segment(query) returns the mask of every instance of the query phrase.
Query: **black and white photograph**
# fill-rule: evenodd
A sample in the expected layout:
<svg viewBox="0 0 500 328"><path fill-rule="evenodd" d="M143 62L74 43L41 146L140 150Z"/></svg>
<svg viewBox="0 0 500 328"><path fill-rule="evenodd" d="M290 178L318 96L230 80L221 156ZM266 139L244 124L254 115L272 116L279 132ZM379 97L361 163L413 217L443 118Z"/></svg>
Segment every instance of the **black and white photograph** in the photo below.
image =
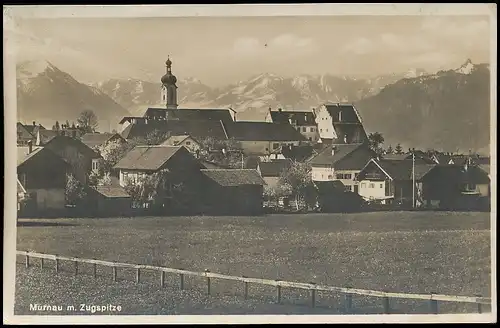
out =
<svg viewBox="0 0 500 328"><path fill-rule="evenodd" d="M496 4L347 4L56 6L4 5L4 324L69 323L251 323L496 322Z"/></svg>

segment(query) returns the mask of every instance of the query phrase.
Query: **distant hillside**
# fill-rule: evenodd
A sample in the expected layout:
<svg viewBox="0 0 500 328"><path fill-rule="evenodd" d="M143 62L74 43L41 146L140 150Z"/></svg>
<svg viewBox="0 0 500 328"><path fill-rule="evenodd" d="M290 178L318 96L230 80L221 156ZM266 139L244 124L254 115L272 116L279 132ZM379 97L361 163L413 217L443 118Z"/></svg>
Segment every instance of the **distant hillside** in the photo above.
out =
<svg viewBox="0 0 500 328"><path fill-rule="evenodd" d="M387 144L394 145L399 142L406 147L433 148L440 150L468 152L469 149L476 151L487 151L490 143L490 73L488 64L475 65L469 60L457 70L442 71L432 75L426 75L414 78L403 79L382 89L378 94L358 101L356 105L362 117L366 129L370 132L379 131L384 135Z"/></svg>
<svg viewBox="0 0 500 328"><path fill-rule="evenodd" d="M22 63L17 66L17 102L18 120L28 123L35 121L40 123L50 129L57 119L59 122L70 121L75 121L83 110L90 109L94 111L98 117L100 130L105 131L118 128L118 122L121 117L129 115L128 111L98 89L76 81L71 75L62 71L47 61L32 61Z"/></svg>

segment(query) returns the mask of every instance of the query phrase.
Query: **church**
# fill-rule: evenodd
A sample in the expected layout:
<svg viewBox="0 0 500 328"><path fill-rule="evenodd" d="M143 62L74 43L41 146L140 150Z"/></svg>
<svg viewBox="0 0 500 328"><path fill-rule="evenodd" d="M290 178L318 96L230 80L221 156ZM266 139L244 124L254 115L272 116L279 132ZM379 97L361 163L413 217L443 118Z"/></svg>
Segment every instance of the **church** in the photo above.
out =
<svg viewBox="0 0 500 328"><path fill-rule="evenodd" d="M169 57L166 62L166 72L161 78L161 102L166 106L161 108L148 108L145 112L143 116L129 116L125 117L119 122L121 125L121 134L125 139L129 139L139 137L144 137L149 133L156 130L160 132L169 133L173 135L190 135L196 138L214 137L228 139L222 123L229 123L234 121L235 111L231 109L205 109L179 108L177 93L177 78L172 72L172 62Z"/></svg>

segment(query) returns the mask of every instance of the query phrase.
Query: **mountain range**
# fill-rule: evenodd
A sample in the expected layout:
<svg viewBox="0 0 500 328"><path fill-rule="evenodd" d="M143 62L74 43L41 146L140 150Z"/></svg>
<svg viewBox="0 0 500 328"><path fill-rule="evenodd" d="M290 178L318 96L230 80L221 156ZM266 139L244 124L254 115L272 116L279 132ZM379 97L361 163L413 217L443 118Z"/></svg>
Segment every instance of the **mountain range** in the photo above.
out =
<svg viewBox="0 0 500 328"><path fill-rule="evenodd" d="M359 110L367 132L380 132L384 135L387 145L400 143L404 147L432 148L449 151L487 150L489 146L489 66L485 64L474 64L469 60L455 70L442 71L432 74L420 69L414 69L398 74L391 74L370 78L356 78L347 76L321 75L302 75L291 77L284 77L269 73L260 74L224 87L212 88L195 78L178 78L178 102L180 108L232 108L237 110L237 120L263 120L268 108L309 109L325 102L353 102ZM160 98L160 84L131 78L124 80L111 79L86 85L77 81L67 73L63 72L48 62L43 61L36 63L26 63L19 65L17 70L18 108L19 117L24 120L50 121L51 127L55 120L75 120L84 108L96 111L102 131L116 128L120 119L127 115L142 115L147 107L162 106Z"/></svg>
<svg viewBox="0 0 500 328"><path fill-rule="evenodd" d="M103 130L118 129L120 117L131 115L127 110L97 88L79 82L69 74L62 71L51 63L44 60L38 60L20 63L16 68L17 98L17 106L18 120L26 123L37 122L49 128L53 126L56 120L62 123L66 121L75 122L83 110L92 110L97 114L99 127Z"/></svg>

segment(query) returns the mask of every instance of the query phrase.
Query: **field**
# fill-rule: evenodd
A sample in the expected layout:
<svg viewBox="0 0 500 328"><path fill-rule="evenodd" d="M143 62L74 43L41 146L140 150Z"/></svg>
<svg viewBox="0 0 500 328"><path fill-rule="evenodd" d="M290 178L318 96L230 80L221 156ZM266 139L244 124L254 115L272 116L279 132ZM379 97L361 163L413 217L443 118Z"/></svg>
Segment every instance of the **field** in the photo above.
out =
<svg viewBox="0 0 500 328"><path fill-rule="evenodd" d="M378 212L374 213L339 214L278 215L259 217L155 217L108 219L19 219L16 249L46 253L140 264L149 264L198 271L208 269L212 272L242 276L305 282L407 293L434 293L471 296L477 295L490 296L490 217L487 213L413 212ZM343 313L343 295L318 293L316 308L309 308L307 291L283 290L283 305L274 304L276 291L274 287L250 285L250 299L244 301L242 284L213 280L211 297L206 296L204 279L186 277L186 291L179 290L178 276L167 276L166 288L160 289L158 275L145 273L141 284L134 283L134 272L120 271L118 283L112 283L110 268L100 268L97 280L89 276L90 268L81 268L82 275L74 277L70 263L61 264L64 271L55 276L51 262L42 271L34 258L34 265L26 270L18 257L15 314L35 314L29 311L29 303L65 305L85 303L122 305L123 314L271 314ZM381 299L354 296L353 305L357 313L381 313ZM426 301L390 300L395 312L413 313L429 311ZM442 302L439 312L474 312L477 306Z"/></svg>

